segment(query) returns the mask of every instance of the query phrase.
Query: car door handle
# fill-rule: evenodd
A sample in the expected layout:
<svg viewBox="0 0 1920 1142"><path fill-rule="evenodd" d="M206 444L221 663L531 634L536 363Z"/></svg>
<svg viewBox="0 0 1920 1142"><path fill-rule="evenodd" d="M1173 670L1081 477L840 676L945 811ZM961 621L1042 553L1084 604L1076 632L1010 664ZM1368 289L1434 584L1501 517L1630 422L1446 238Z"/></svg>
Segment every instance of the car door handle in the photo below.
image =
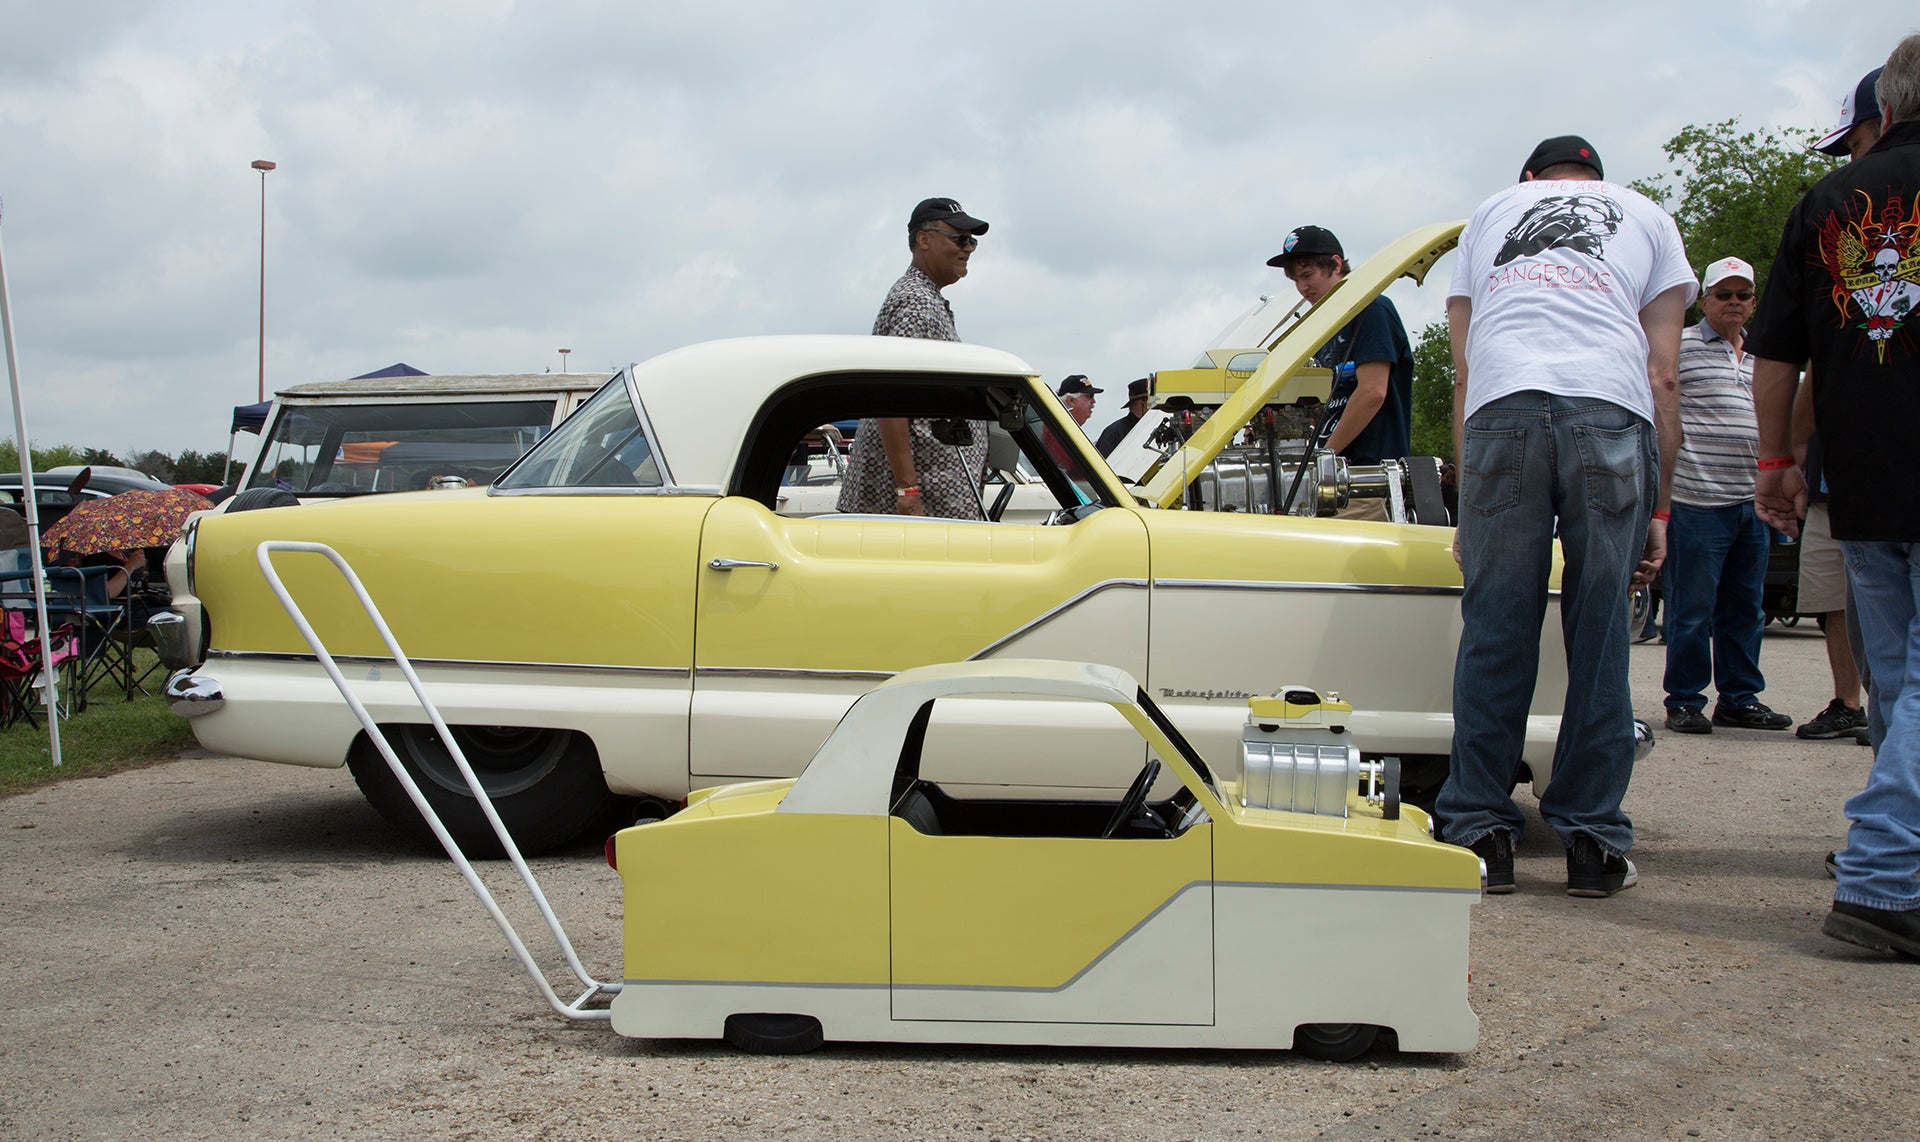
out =
<svg viewBox="0 0 1920 1142"><path fill-rule="evenodd" d="M763 568L773 571L779 570L779 563L768 561L739 560L720 557L709 560L708 567L717 571L730 571L741 568Z"/></svg>

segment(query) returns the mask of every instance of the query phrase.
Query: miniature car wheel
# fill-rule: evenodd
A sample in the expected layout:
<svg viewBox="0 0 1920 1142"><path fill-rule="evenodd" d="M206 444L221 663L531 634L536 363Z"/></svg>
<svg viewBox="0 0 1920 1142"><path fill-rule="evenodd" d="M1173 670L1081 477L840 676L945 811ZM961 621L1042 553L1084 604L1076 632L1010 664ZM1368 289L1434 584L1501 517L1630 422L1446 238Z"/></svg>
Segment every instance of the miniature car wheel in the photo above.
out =
<svg viewBox="0 0 1920 1142"><path fill-rule="evenodd" d="M1112 838L1140 813L1145 804L1149 792L1162 767L1161 759L1150 758L1117 806L1102 832L1101 837L1105 839Z"/></svg>
<svg viewBox="0 0 1920 1142"><path fill-rule="evenodd" d="M530 854L549 851L572 841L604 818L614 805L590 739L576 731L521 727L453 726L453 735L521 851ZM410 724L383 727L395 752L455 840L470 854L497 856L502 852L489 823L433 726ZM406 792L371 741L362 735L348 755L348 765L365 796L383 816L418 838L432 841L432 835Z"/></svg>
<svg viewBox="0 0 1920 1142"><path fill-rule="evenodd" d="M1361 1055L1372 1045L1380 1030L1379 1026L1368 1024L1305 1024L1296 1028L1293 1049L1315 1058L1338 1062L1348 1061Z"/></svg>
<svg viewBox="0 0 1920 1142"><path fill-rule="evenodd" d="M808 1015L760 1013L737 1013L726 1017L723 1034L726 1041L739 1050L755 1054L786 1055L806 1053L820 1047L824 1041L823 1031L818 1019Z"/></svg>

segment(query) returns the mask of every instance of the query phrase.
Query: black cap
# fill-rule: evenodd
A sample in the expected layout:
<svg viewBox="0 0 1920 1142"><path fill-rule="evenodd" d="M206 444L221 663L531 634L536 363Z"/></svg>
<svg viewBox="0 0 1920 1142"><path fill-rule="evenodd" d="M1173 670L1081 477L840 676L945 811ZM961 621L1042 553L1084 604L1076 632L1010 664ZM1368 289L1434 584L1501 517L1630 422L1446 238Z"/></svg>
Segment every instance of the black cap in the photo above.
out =
<svg viewBox="0 0 1920 1142"><path fill-rule="evenodd" d="M1524 165L1519 181L1524 183L1529 172L1537 177L1540 172L1558 164L1573 163L1585 165L1593 169L1597 175L1604 178L1604 168L1596 150L1584 139L1574 134L1546 139L1536 146Z"/></svg>
<svg viewBox="0 0 1920 1142"><path fill-rule="evenodd" d="M930 198L922 201L914 208L909 221L909 230L917 229L925 222L944 222L960 232L978 236L987 233L988 223L967 215L957 201L950 198Z"/></svg>
<svg viewBox="0 0 1920 1142"><path fill-rule="evenodd" d="M1844 140L1852 128L1862 123L1879 121L1880 113L1875 86L1884 69L1884 65L1871 71L1842 99L1840 124L1815 142L1813 147L1824 154L1845 158L1850 152Z"/></svg>
<svg viewBox="0 0 1920 1142"><path fill-rule="evenodd" d="M1266 261L1269 266L1284 268L1292 261L1309 256L1334 256L1344 259L1344 252L1338 240L1332 232L1319 226L1305 225L1292 230L1283 242L1283 251Z"/></svg>
<svg viewBox="0 0 1920 1142"><path fill-rule="evenodd" d="M1057 390L1057 395L1062 397L1073 394L1097 394L1105 390L1092 386L1085 375L1073 375L1064 379L1060 384Z"/></svg>
<svg viewBox="0 0 1920 1142"><path fill-rule="evenodd" d="M1141 378L1128 383L1128 401L1149 397L1150 389L1150 383L1148 378Z"/></svg>

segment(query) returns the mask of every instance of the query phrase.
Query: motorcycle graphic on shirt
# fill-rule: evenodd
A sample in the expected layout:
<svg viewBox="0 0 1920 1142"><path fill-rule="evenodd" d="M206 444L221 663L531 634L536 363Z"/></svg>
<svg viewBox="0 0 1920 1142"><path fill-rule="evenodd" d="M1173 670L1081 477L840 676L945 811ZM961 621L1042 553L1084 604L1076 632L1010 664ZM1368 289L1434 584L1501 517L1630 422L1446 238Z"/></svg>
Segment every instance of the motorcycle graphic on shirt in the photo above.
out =
<svg viewBox="0 0 1920 1142"><path fill-rule="evenodd" d="M1832 297L1843 321L1865 331L1881 363L1885 363L1889 343L1920 308L1920 216L1920 195L1911 209L1899 199L1890 199L1876 214L1871 194L1856 190L1866 205L1858 222L1831 213L1819 228L1819 254L1833 282Z"/></svg>
<svg viewBox="0 0 1920 1142"><path fill-rule="evenodd" d="M1603 261L1605 244L1618 232L1624 216L1619 204L1597 193L1544 197L1528 209L1506 235L1504 243L1493 263L1496 267L1555 248L1568 248Z"/></svg>

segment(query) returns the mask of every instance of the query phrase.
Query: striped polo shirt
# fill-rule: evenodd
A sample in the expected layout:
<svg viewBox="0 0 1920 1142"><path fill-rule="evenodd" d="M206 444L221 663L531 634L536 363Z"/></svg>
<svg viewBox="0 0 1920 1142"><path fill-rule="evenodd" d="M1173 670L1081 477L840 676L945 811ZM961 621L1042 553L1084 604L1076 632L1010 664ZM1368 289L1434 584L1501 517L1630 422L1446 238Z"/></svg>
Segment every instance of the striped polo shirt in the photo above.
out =
<svg viewBox="0 0 1920 1142"><path fill-rule="evenodd" d="M1683 437L1674 474L1673 500L1695 507L1722 507L1753 499L1758 455L1757 425L1752 390L1752 355L1743 353L1736 362L1733 346L1705 320L1683 331L1678 362L1678 398Z"/></svg>

